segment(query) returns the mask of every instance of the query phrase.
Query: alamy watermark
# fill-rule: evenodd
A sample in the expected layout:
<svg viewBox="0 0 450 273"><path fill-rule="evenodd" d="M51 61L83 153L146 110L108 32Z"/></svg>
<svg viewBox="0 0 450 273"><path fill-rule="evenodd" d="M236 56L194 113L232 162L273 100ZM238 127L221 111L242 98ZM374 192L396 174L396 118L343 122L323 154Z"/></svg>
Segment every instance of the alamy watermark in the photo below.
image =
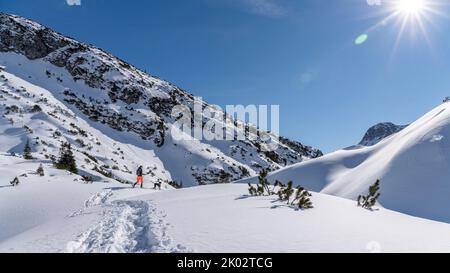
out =
<svg viewBox="0 0 450 273"><path fill-rule="evenodd" d="M224 111L220 106L207 104L200 98L196 97L192 108L185 105L177 105L172 110L172 116L175 120L171 130L171 134L174 139L178 141L183 140L195 140L217 141L221 140L230 141L236 140L241 141L258 141L261 145L260 149L263 151L273 151L278 149L280 124L279 119L280 108L279 105L227 105Z"/></svg>

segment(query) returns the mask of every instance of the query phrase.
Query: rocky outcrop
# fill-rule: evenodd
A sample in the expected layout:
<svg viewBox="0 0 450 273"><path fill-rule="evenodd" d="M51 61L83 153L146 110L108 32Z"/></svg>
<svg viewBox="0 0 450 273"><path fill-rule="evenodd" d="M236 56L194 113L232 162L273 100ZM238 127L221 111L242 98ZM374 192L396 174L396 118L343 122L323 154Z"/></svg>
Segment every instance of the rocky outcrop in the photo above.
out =
<svg viewBox="0 0 450 273"><path fill-rule="evenodd" d="M382 140L402 130L408 126L402 125L396 125L390 122L386 122L384 123L380 123L370 128L369 129L366 133L359 145L366 146L372 146L378 143Z"/></svg>

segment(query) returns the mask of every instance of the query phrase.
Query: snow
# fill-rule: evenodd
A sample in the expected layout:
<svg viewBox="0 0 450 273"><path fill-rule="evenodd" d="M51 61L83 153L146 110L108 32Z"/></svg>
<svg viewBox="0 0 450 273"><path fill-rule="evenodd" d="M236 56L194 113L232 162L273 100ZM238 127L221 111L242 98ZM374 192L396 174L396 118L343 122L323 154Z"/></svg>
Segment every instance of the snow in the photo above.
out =
<svg viewBox="0 0 450 273"><path fill-rule="evenodd" d="M450 104L446 103L440 105L401 131L371 147L352 147L329 154L321 158L290 166L270 174L270 181L280 180L285 182L291 180L311 190L354 200L360 195L366 193L368 189L377 179L381 179L381 195L379 202L383 207L411 215L450 223L450 183L450 111ZM241 183L255 182L256 178L240 181Z"/></svg>
<svg viewBox="0 0 450 273"><path fill-rule="evenodd" d="M158 192L147 189L142 190L111 184L84 185L71 181L61 182L30 181L16 188L6 188L20 193L21 201L2 198L0 216L4 222L14 222L13 226L0 229L0 252L91 252L95 253L200 252L264 253L271 252L450 252L450 225L409 216L381 208L371 211L356 207L356 202L313 192L314 209L302 211L296 210L277 201L275 197L247 197L247 185L233 184L202 186L179 190L170 190ZM38 220L32 225L26 225L29 214ZM46 217L35 217L37 209L44 209ZM26 199L28 188L32 188L35 198ZM79 201L79 206L66 201L69 196ZM19 204L23 209L6 213ZM4 188L0 188L0 194L11 195ZM92 195L86 198L90 191Z"/></svg>
<svg viewBox="0 0 450 273"><path fill-rule="evenodd" d="M317 193L313 193L314 210L298 211L276 202L275 197L248 198L246 184L215 185L176 190L164 182L162 193L151 190L154 182L181 178L185 186L195 186L194 174L201 174L205 169L220 170L229 167L262 162L260 157L232 158L226 155L232 146L222 142L208 144L193 140L179 141L167 137L165 146L160 149L130 133L116 131L107 126L89 121L79 111L64 104L61 95L65 88L46 79L44 70L37 72L46 63L39 60L31 62L14 54L0 54L7 71L1 72L0 87L0 109L5 113L0 118L0 171L4 179L0 181L0 252L351 252L449 252L449 225L404 215L399 212L431 219L449 222L448 197L450 193L449 180L449 104L441 105L402 131L371 147L355 146L272 173L270 179L278 179L284 182L291 180ZM94 177L94 184L84 184L81 177L54 169L48 156L57 154L61 141L71 142L81 175ZM365 192L378 177L382 179L380 204L385 208L369 211L358 208L352 199ZM117 181L134 182L134 169L143 162L146 166L145 189L130 190L130 186ZM62 77L67 86L76 87L80 94L96 92L71 81L66 72L52 66L52 71ZM27 161L10 153L22 153L26 140L31 142L35 160ZM95 171L95 167L112 172L114 180ZM44 165L45 177L38 177L35 172L40 163ZM21 180L19 187L10 187L9 182L17 176ZM43 112L33 113L28 110L37 103ZM7 109L15 104L20 112L7 114ZM110 105L118 111L123 111L123 104ZM139 108L145 118L152 114ZM20 64L26 64L27 69L22 71ZM27 78L26 73L39 76ZM242 183L257 181L252 178ZM326 194L347 198L343 199Z"/></svg>
<svg viewBox="0 0 450 273"><path fill-rule="evenodd" d="M44 167L46 177L38 177L35 172L41 162L25 161L21 159L4 155L0 155L0 170L3 178L0 182L0 224L0 241L12 237L16 236L21 233L43 224L55 217L63 217L68 215L80 207L81 201L87 199L96 192L104 188L104 183L96 183L89 187L79 182L74 182L75 179L80 179L80 177L50 168L48 164ZM18 187L10 187L9 183L14 177L18 177L21 182ZM25 173L28 177L19 177Z"/></svg>
<svg viewBox="0 0 450 273"><path fill-rule="evenodd" d="M146 188L132 190L130 185L123 185L111 179L106 182L96 182L92 184L84 184L79 176L54 169L53 165L40 161L25 161L19 158L0 154L0 171L6 179L0 181L0 252L71 252L90 251L77 246L77 242L83 242L82 237L85 232L92 242L96 234L101 231L99 243L104 247L103 252L139 252L138 245L142 242L137 238L136 249L124 242L131 242L130 236L144 232L136 229L139 222L144 230L151 227L151 221L147 219L147 214L155 212L144 205L144 201L114 201L114 198L121 198L138 197L142 194L155 191ZM40 177L34 172L41 163L44 167L45 177ZM11 187L8 182L15 177L19 177L21 183L16 187ZM107 247L106 238L111 239L114 244ZM104 231L114 232L115 237L109 237L109 233ZM28 177L21 177L24 173ZM100 253L100 248L95 249ZM127 230L128 227L135 230ZM158 226L159 222L153 225Z"/></svg>
<svg viewBox="0 0 450 273"><path fill-rule="evenodd" d="M1 90L8 93L2 96L2 112L7 106L16 105L21 109L22 113L0 117L0 151L8 152L21 153L27 140L38 139L33 148L39 158L46 154L58 155L58 151L61 141L67 141L76 147L75 155L82 169L91 176L96 177L99 176L91 171L94 165L100 166L104 165L117 166L121 171L112 171L117 177L126 181L134 181L134 170L144 162L148 168L152 168L154 176L149 178L151 183L159 180L171 180L170 174L165 170L164 165L160 159L156 157L155 152L149 144L129 134L119 133L104 125L94 124L87 120L80 118L79 113L71 110L62 103L59 93L54 94L55 90L63 90L63 88L57 88L48 82L43 86L48 86L49 90L33 84L8 72L1 73L7 81L0 83ZM15 61L16 66L7 66L16 72L17 60L12 57L16 54L11 55L0 53L6 63ZM27 109L34 105L39 105L43 111L39 113L28 113ZM99 164L85 162L86 157L83 153L89 154L98 160ZM77 128L87 132L87 136L75 135L70 132ZM31 128L34 132L30 134L24 128L24 126ZM57 138L53 135L57 131L63 135ZM86 147L81 147L77 140L82 140ZM29 62L19 56L19 62ZM44 80L36 80L41 85ZM26 90L20 93L16 90ZM10 120L15 121L12 125ZM27 65L28 68L34 65Z"/></svg>
<svg viewBox="0 0 450 273"><path fill-rule="evenodd" d="M166 133L164 146L158 147L154 142L151 125L164 123L167 131L171 131L174 119L164 110L153 109L153 99L162 98L188 106L193 102L193 97L175 86L144 73L99 49L69 40L70 44L49 53L45 58L30 60L18 53L0 52L0 185L0 252L140 253L165 252L450 252L450 183L450 103L444 103L401 131L386 138L392 131L382 126L374 127L374 134L368 134L370 147L356 146L347 148L314 160L307 158L319 156L321 151L285 139L275 140L280 146L276 153L282 161L276 162L256 148L261 142L177 140ZM269 174L269 180L291 181L312 191L313 210L300 211L281 203L274 197L247 197L247 183L256 183L256 177L229 184L220 184L200 187L196 185L224 182L251 175L266 167L274 169L299 161L305 161ZM80 176L55 169L52 162L63 142L71 143ZM357 207L354 200L368 189L377 179L381 179L381 196L378 207L372 211ZM5 24L0 27L2 31L12 28L18 39L23 28L32 34L42 29L41 25L22 18L2 14ZM140 96L132 101L111 99L107 89L120 82L118 89ZM145 189L131 189L135 168L144 164ZM89 117L91 107L106 119L122 118L134 126L114 127L114 123ZM82 62L75 67L87 73L76 79L64 68L76 63L79 58ZM33 160L24 160L22 155L26 142L31 144ZM174 180L192 188L176 190L169 184ZM153 184L163 182L162 191L152 190ZM35 171L42 163L45 175L40 177ZM17 188L9 184L17 176L21 182ZM51 32L54 41L66 39L61 35ZM93 183L85 184L82 177L92 177ZM64 57L68 58L64 64L54 61ZM10 25L9 17L22 26ZM42 111L32 111L37 104ZM235 127L233 121L225 126Z"/></svg>
<svg viewBox="0 0 450 273"><path fill-rule="evenodd" d="M196 177L204 174L206 178L214 179L211 174L223 169L233 168L237 172L239 167L247 169L251 175L257 174L248 165L249 159L229 156L230 143L226 141L222 143L206 143L193 139L182 141L175 141L171 135L167 135L164 147L157 149L152 141L144 140L138 135L127 132L118 132L107 125L92 121L76 108L65 105L63 92L67 90L74 90L78 96L92 97L101 102L109 99L107 94L72 79L71 75L63 69L50 64L41 59L31 61L16 53L0 53L0 64L5 65L5 71L0 73L6 78L7 82L0 82L1 88L8 91L10 96L4 96L5 105L18 105L24 111L33 105L38 104L43 107L43 112L33 116L24 113L20 116L13 117L17 127L12 127L6 118L0 118L3 132L0 137L3 141L0 145L0 151L21 152L26 141L26 133L23 129L24 125L34 129L34 135L47 143L59 148L59 143L49 136L49 130L57 130L61 132L66 140L75 145L75 141L81 138L86 145L95 148L87 153L96 156L98 160L107 165L126 166L125 170L133 170L143 163L147 166L157 166L152 183L158 180L183 182L183 186L193 186L199 184ZM156 117L155 113L145 109L143 105L137 105L133 116L139 123ZM88 138L69 136L66 132L72 130L69 124L73 124L90 134ZM115 113L130 114L126 110L126 105L120 102L104 106ZM129 180L130 176L125 172L113 172L121 179ZM52 71L52 75L56 75L62 82L47 77L46 71ZM264 164L264 160L255 154L254 158L260 164ZM22 89L27 90L22 94L17 94L16 90ZM196 172L191 169L192 165L200 166ZM56 110L56 118L47 114ZM221 159L219 164L210 164L217 159ZM119 155L115 154L119 150L124 153ZM21 135L21 139L15 138L17 134ZM16 95L20 100L12 98ZM41 105L44 98L45 104ZM101 148L96 144L101 143Z"/></svg>
<svg viewBox="0 0 450 273"><path fill-rule="evenodd" d="M115 201L103 208L103 215L101 220L87 231L80 235L74 240L67 243L66 252L77 253L134 253L157 252L179 252L186 249L179 245L175 246L171 246L171 239L165 232L167 224L162 221L162 217L154 217L159 212L150 203L143 201L133 200L119 201Z"/></svg>
<svg viewBox="0 0 450 273"><path fill-rule="evenodd" d="M149 196L159 207L163 207L167 215L166 219L171 225L168 230L174 240L197 252L245 252L249 253L274 252L368 252L376 251L393 252L450 251L450 240L449 225L416 218L380 208L376 211L368 211L357 207L355 202L322 194L314 193L312 199L315 209L299 211L278 202L275 197L246 197L247 185L232 184L207 186L175 191L169 191Z"/></svg>

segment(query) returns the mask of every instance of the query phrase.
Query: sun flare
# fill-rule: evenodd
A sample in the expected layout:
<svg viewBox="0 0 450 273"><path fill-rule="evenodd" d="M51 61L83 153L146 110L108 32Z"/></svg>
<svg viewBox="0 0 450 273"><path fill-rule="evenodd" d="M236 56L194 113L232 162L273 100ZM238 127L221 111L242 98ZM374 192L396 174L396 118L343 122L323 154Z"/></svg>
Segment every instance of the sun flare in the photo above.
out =
<svg viewBox="0 0 450 273"><path fill-rule="evenodd" d="M385 15L383 19L363 33L367 36L372 32L385 26L390 25L399 29L394 46L394 53L406 31L409 32L411 37L415 39L415 41L424 41L432 48L432 43L429 36L428 27L435 24L436 17L440 17L449 18L449 16L442 11L444 7L450 5L449 0L383 0L383 11L380 12L381 15ZM419 34L421 37L419 40Z"/></svg>
<svg viewBox="0 0 450 273"><path fill-rule="evenodd" d="M418 16L425 11L426 7L426 0L398 0L396 3L396 9L398 13L408 16Z"/></svg>
<svg viewBox="0 0 450 273"><path fill-rule="evenodd" d="M364 44L372 33L378 30L384 29L388 26L398 29L398 33L395 39L392 55L395 54L406 33L410 35L409 43L425 43L433 51L433 45L429 30L429 27L436 27L436 21L440 18L450 19L450 16L445 11L450 5L450 0L383 0L377 1L380 5L370 5L371 7L375 6L379 6L378 14L382 19L363 32L354 41L355 46ZM371 4L377 0L372 0Z"/></svg>

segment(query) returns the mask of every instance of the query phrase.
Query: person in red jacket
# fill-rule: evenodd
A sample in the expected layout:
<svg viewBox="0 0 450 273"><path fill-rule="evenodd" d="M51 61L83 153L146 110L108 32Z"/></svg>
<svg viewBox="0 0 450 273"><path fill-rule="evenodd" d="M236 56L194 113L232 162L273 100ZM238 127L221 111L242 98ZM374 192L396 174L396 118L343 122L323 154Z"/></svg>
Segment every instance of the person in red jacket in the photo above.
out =
<svg viewBox="0 0 450 273"><path fill-rule="evenodd" d="M136 182L133 186L133 188L135 188L139 183L142 189L143 187L144 182L143 179L143 166L141 166L137 169L136 173L137 177L137 181Z"/></svg>

